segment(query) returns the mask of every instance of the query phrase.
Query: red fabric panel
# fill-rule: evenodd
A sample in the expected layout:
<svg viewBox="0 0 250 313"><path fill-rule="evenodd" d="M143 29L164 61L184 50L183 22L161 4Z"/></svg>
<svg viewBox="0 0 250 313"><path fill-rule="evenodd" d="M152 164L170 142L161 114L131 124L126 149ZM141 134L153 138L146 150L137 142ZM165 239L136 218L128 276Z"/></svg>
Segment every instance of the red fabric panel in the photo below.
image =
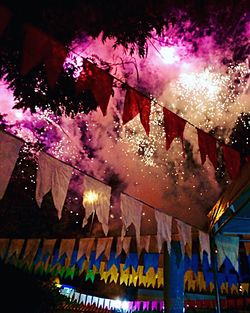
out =
<svg viewBox="0 0 250 313"><path fill-rule="evenodd" d="M218 163L217 160L216 140L215 138L206 133L199 129L197 129L198 139L199 149L200 151L201 161L203 165L206 159L206 157L207 155L209 159L212 163L215 169L216 169Z"/></svg>
<svg viewBox="0 0 250 313"><path fill-rule="evenodd" d="M231 179L235 179L237 176L240 170L241 163L240 156L239 152L235 150L228 146L224 145L222 146L223 152L223 154L227 170L231 178Z"/></svg>
<svg viewBox="0 0 250 313"><path fill-rule="evenodd" d="M79 78L77 82L76 87L77 91L80 92L83 90L91 90L92 93L104 116L106 115L109 101L112 91L114 77L107 72L99 68L90 62L86 60L84 62L84 69Z"/></svg>
<svg viewBox="0 0 250 313"><path fill-rule="evenodd" d="M150 128L149 125L150 112L151 108L151 103L150 99L146 97L137 91L129 87L128 86L125 98L123 113L122 120L123 118L123 124L125 124L131 120L139 113L140 113L140 119L143 126L145 130L147 135L149 135Z"/></svg>
<svg viewBox="0 0 250 313"><path fill-rule="evenodd" d="M44 33L35 27L31 25L25 25L25 36L23 48L23 54L22 59L21 70L20 71L22 75L26 75L30 70L39 64L44 60L44 58L48 53L48 49L49 37Z"/></svg>
<svg viewBox="0 0 250 313"><path fill-rule="evenodd" d="M12 17L12 14L10 10L4 6L2 5L0 5L0 34L1 36L9 23Z"/></svg>
<svg viewBox="0 0 250 313"><path fill-rule="evenodd" d="M164 118L164 125L166 136L166 147L167 151L169 149L174 138L179 137L181 140L183 145L183 134L186 123L186 121L174 113L165 108L163 108Z"/></svg>
<svg viewBox="0 0 250 313"><path fill-rule="evenodd" d="M55 85L57 81L59 76L63 69L63 65L67 54L66 50L63 45L51 38L50 37L48 44L48 53L45 58L45 63L48 81L49 85L53 88Z"/></svg>

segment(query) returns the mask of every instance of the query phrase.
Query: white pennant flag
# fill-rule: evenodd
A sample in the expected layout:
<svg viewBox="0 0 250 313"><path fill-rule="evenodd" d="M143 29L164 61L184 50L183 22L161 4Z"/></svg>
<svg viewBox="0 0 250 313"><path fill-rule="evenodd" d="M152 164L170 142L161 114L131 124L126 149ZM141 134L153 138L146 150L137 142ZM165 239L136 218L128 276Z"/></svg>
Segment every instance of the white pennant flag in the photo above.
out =
<svg viewBox="0 0 250 313"><path fill-rule="evenodd" d="M201 263L203 260L203 251L206 251L208 254L208 258L210 265L211 263L211 258L210 245L210 241L209 234L201 231L199 229L199 234L200 250L200 255Z"/></svg>
<svg viewBox="0 0 250 313"><path fill-rule="evenodd" d="M36 189L36 200L40 208L41 207L42 201L44 196L51 190L54 204L58 212L58 218L61 219L62 210L66 197L69 183L71 178L72 172L72 168L65 164L42 152L39 155L38 163L38 167Z"/></svg>
<svg viewBox="0 0 250 313"><path fill-rule="evenodd" d="M2 199L4 195L8 185L9 181L17 160L21 146L23 145L23 141L16 139L16 138L1 131L0 132L0 200Z"/></svg>
<svg viewBox="0 0 250 313"><path fill-rule="evenodd" d="M168 251L169 255L171 251L172 223L172 217L165 214L156 210L155 211L155 217L157 224L157 241L159 254L161 251L163 242L166 242L167 244Z"/></svg>
<svg viewBox="0 0 250 313"><path fill-rule="evenodd" d="M79 304L83 303L84 305L86 300L86 295L85 294L81 294L80 297L80 299Z"/></svg>
<svg viewBox="0 0 250 313"><path fill-rule="evenodd" d="M94 213L96 213L98 219L101 224L105 235L107 236L108 232L109 215L110 207L111 187L88 176L84 176L84 186L83 205L85 209L85 216L82 223L82 228L87 224L89 216Z"/></svg>
<svg viewBox="0 0 250 313"><path fill-rule="evenodd" d="M239 237L237 236L225 236L218 234L215 237L215 241L218 253L217 255L218 265L218 269L222 265L226 257L230 260L236 271L238 272L239 262L238 264L239 250Z"/></svg>
<svg viewBox="0 0 250 313"><path fill-rule="evenodd" d="M122 241L126 233L127 228L132 224L135 226L136 235L137 247L141 246L140 245L140 231L141 223L142 207L142 203L137 200L130 197L124 194L121 194L121 209L123 225L121 235Z"/></svg>
<svg viewBox="0 0 250 313"><path fill-rule="evenodd" d="M191 226L186 224L183 222L179 220L177 220L177 226L178 230L181 240L181 241L182 256L184 256L185 248L186 245L188 245L190 250L189 251L191 254L192 252L192 230Z"/></svg>

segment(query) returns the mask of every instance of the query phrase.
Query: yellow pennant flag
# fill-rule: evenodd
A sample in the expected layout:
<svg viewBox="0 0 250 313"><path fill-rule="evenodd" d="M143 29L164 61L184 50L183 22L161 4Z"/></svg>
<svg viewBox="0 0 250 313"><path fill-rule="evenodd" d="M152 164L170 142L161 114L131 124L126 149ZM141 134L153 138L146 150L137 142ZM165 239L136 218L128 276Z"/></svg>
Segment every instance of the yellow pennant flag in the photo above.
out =
<svg viewBox="0 0 250 313"><path fill-rule="evenodd" d="M143 285L145 288L147 284L147 280L145 275L143 275L144 270L144 266L140 265L139 267L138 265L138 273L139 283L138 281L139 286L142 285Z"/></svg>
<svg viewBox="0 0 250 313"><path fill-rule="evenodd" d="M235 294L234 293L238 294L239 292L238 287L234 284L232 284L231 289L231 294Z"/></svg>
<svg viewBox="0 0 250 313"><path fill-rule="evenodd" d="M215 291L215 286L213 282L210 282L209 285L209 289L210 293L213 293L214 289Z"/></svg>
<svg viewBox="0 0 250 313"><path fill-rule="evenodd" d="M160 288L164 286L164 277L163 268L158 268L157 279L157 287Z"/></svg>
<svg viewBox="0 0 250 313"><path fill-rule="evenodd" d="M249 290L249 283L241 283L242 291L243 295L245 292L248 294Z"/></svg>
<svg viewBox="0 0 250 313"><path fill-rule="evenodd" d="M124 268L124 264L120 264L120 286L123 282L127 287L129 278L130 272L129 274L129 269L128 267L125 271Z"/></svg>
<svg viewBox="0 0 250 313"><path fill-rule="evenodd" d="M147 280L147 287L152 286L152 288L154 288L156 283L156 275L154 269L155 268L150 267L146 274Z"/></svg>
<svg viewBox="0 0 250 313"><path fill-rule="evenodd" d="M116 266L113 264L110 269L109 272L111 276L110 277L110 283L114 281L114 283L117 283L119 276L118 270Z"/></svg>
<svg viewBox="0 0 250 313"><path fill-rule="evenodd" d="M104 272L100 273L100 280L103 280L105 284L107 284L109 276L110 276L110 273L106 271L102 271Z"/></svg>
<svg viewBox="0 0 250 313"><path fill-rule="evenodd" d="M137 286L137 282L139 275L134 269L132 266L132 272L129 277L129 285L134 285L135 287Z"/></svg>

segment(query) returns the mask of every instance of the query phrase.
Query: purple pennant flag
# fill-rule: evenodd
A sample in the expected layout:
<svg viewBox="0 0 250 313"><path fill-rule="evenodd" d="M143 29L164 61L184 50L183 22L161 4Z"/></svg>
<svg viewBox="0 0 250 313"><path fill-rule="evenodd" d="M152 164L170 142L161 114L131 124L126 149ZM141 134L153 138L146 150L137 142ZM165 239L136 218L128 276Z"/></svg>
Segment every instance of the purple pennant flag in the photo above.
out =
<svg viewBox="0 0 250 313"><path fill-rule="evenodd" d="M160 312L163 312L164 310L164 301L160 301Z"/></svg>
<svg viewBox="0 0 250 313"><path fill-rule="evenodd" d="M129 311L132 311L133 309L133 302L131 301L128 302L128 307Z"/></svg>
<svg viewBox="0 0 250 313"><path fill-rule="evenodd" d="M141 302L139 301L135 301L134 304L134 310L139 311L140 311L140 306Z"/></svg>
<svg viewBox="0 0 250 313"><path fill-rule="evenodd" d="M158 308L158 302L155 300L156 301L152 301L151 308L153 310L157 310Z"/></svg>
<svg viewBox="0 0 250 313"><path fill-rule="evenodd" d="M148 301L143 301L143 311L147 310L148 312L149 310L149 306L150 302Z"/></svg>

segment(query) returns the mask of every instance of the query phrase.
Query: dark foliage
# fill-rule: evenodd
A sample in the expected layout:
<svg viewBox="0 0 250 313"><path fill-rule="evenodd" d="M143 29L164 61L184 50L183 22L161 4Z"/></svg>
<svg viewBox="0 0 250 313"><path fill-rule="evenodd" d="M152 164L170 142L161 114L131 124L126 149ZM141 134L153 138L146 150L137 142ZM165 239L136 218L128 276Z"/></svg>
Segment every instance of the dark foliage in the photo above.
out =
<svg viewBox="0 0 250 313"><path fill-rule="evenodd" d="M0 274L2 287L0 296L1 302L1 310L5 310L10 313L17 313L21 312L32 313L49 313L55 312L56 308L65 300L64 296L60 295L59 290L53 283L48 280L39 279L31 273L21 270L10 264L4 264L1 261L0 266Z"/></svg>

